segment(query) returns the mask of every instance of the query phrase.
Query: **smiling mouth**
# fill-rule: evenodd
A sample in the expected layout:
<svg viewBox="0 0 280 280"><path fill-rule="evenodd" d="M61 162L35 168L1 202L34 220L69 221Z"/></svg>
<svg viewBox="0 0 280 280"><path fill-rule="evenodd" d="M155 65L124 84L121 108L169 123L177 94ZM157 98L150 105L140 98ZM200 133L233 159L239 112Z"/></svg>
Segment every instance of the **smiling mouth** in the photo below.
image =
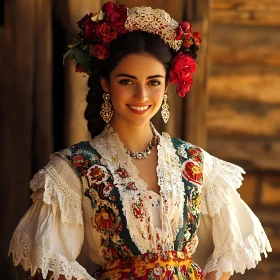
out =
<svg viewBox="0 0 280 280"><path fill-rule="evenodd" d="M135 111L142 112L143 112L149 109L151 105L144 106L140 106L126 105L131 109Z"/></svg>

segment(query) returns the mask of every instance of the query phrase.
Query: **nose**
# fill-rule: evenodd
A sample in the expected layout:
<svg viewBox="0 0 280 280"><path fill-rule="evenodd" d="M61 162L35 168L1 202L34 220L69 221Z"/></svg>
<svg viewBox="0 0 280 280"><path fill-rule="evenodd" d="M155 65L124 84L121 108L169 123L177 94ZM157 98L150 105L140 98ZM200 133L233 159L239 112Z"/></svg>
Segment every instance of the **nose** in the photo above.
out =
<svg viewBox="0 0 280 280"><path fill-rule="evenodd" d="M145 90L145 86L139 85L135 90L134 95L134 99L139 102L142 103L146 102L148 99L148 93L146 89Z"/></svg>

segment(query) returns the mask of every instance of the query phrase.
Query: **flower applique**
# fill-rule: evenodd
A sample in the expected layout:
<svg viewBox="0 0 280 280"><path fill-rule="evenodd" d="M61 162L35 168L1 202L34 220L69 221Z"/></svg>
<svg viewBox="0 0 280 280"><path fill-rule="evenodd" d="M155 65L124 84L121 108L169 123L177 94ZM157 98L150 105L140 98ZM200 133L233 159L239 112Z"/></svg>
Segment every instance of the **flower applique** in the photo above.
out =
<svg viewBox="0 0 280 280"><path fill-rule="evenodd" d="M87 175L90 184L98 184L107 182L107 181L110 176L108 173L108 172L104 166L96 165L92 165L88 170Z"/></svg>
<svg viewBox="0 0 280 280"><path fill-rule="evenodd" d="M133 212L134 216L142 222L144 218L145 214L144 207L143 203L141 199L138 200L132 204Z"/></svg>
<svg viewBox="0 0 280 280"><path fill-rule="evenodd" d="M198 163L191 160L190 160L183 162L183 169L182 173L185 178L189 181L193 182L200 185L202 184L202 180L203 176L201 168L199 164Z"/></svg>

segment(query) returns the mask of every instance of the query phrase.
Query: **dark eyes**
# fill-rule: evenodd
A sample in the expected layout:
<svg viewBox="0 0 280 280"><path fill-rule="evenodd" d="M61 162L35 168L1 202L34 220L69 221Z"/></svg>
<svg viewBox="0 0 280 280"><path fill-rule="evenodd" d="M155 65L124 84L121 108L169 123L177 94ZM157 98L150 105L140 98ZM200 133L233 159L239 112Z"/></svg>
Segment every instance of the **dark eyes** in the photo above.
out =
<svg viewBox="0 0 280 280"><path fill-rule="evenodd" d="M127 85L133 85L134 83L132 80L128 79L123 79L119 81L120 84ZM149 80L148 83L148 85L155 86L157 86L161 84L162 83L158 80Z"/></svg>
<svg viewBox="0 0 280 280"><path fill-rule="evenodd" d="M120 84L127 85L132 85L133 84L131 80L127 79L123 79L119 81Z"/></svg>
<svg viewBox="0 0 280 280"><path fill-rule="evenodd" d="M150 80L149 83L150 85L155 86L162 84L159 82L161 81L155 80Z"/></svg>

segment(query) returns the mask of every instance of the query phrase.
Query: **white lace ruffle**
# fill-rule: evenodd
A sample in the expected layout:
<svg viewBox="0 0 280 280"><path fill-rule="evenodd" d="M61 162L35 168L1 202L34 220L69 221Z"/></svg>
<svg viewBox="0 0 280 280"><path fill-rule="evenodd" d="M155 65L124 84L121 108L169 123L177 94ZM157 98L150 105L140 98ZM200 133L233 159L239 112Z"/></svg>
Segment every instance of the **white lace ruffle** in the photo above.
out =
<svg viewBox="0 0 280 280"><path fill-rule="evenodd" d="M15 266L21 264L25 271L31 270L31 275L33 276L38 268L40 268L42 272L43 278L46 279L49 270L53 272L54 280L58 279L59 275L64 275L67 280L72 280L74 276L78 280L85 280L94 279L87 272L78 262L74 261L69 262L66 258L60 255L52 253L44 248L40 247L33 247L32 242L28 234L23 231L15 231L12 238L9 249L8 255L13 254L13 261Z"/></svg>
<svg viewBox="0 0 280 280"><path fill-rule="evenodd" d="M202 190L201 213L210 215L212 218L215 214L219 214L221 209L228 204L226 197L231 194L242 185L243 175L246 172L240 167L231 163L212 157L213 163L212 161L213 166L211 169L211 173L207 181L203 187ZM207 161L204 162L207 164Z"/></svg>
<svg viewBox="0 0 280 280"><path fill-rule="evenodd" d="M75 225L79 224L83 224L82 207L82 201L80 195L73 191L65 182L59 175L54 168L49 163L45 168L36 173L31 181L30 186L33 191L34 192L41 188L44 188L44 192L43 199L46 204L51 205L56 209L58 206L61 212L61 219L63 223L72 223Z"/></svg>
<svg viewBox="0 0 280 280"><path fill-rule="evenodd" d="M244 274L246 269L250 269L255 268L259 261L261 261L261 252L267 257L267 252L270 252L272 250L270 244L264 231L260 224L258 226L254 233L249 236L243 241L236 242L231 244L227 244L219 251L214 251L212 255L211 259L207 264L204 269L205 274L213 271L217 271L216 276L216 280L220 279L223 273L230 272L232 276L234 272Z"/></svg>

